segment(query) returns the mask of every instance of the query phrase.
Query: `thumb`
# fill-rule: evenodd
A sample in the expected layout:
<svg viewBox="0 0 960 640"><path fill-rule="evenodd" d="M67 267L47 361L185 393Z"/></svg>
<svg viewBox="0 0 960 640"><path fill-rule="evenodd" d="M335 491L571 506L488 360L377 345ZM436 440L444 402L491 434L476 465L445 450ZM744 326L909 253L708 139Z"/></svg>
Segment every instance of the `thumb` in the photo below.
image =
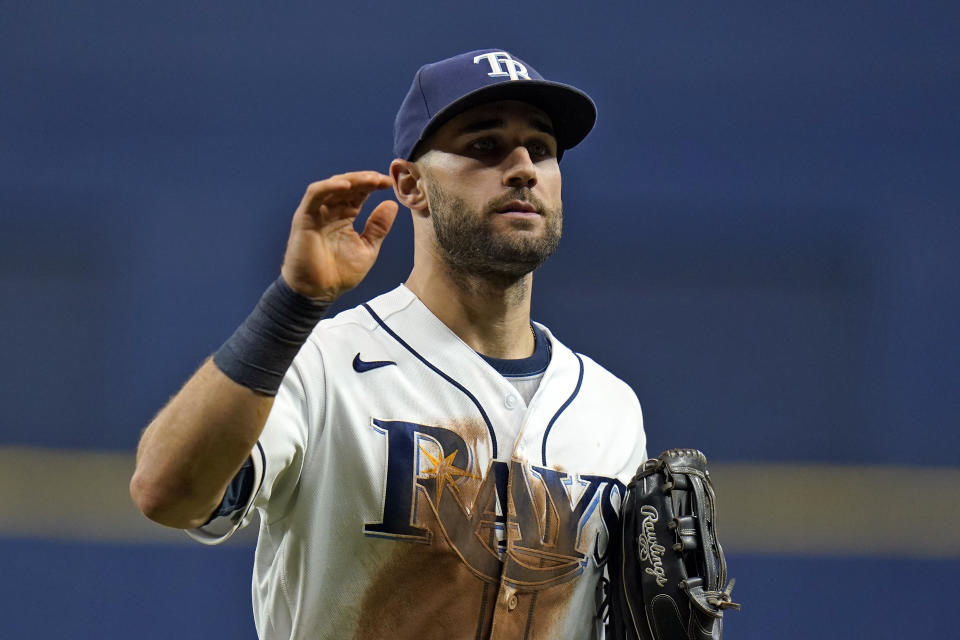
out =
<svg viewBox="0 0 960 640"><path fill-rule="evenodd" d="M383 240L390 230L392 226L398 211L399 205L390 199L379 204L370 214L365 224L361 237L373 248L379 250Z"/></svg>

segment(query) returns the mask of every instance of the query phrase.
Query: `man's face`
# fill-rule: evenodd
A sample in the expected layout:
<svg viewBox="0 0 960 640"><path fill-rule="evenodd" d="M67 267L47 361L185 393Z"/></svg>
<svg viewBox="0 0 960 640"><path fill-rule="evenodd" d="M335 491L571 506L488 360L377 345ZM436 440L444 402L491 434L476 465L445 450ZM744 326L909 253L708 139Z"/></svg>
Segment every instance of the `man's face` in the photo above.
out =
<svg viewBox="0 0 960 640"><path fill-rule="evenodd" d="M447 263L460 273L491 276L515 280L534 270L555 251L562 229L561 177L557 157L557 145L549 118L538 108L521 102L505 101L478 106L458 115L443 125L427 142L428 151L416 161L422 174L438 248Z"/></svg>

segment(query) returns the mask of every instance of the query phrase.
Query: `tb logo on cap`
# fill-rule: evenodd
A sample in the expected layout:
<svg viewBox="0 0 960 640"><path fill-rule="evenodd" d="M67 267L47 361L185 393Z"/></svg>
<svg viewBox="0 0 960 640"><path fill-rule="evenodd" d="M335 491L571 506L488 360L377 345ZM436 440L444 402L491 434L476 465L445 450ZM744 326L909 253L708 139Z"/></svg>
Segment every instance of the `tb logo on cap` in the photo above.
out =
<svg viewBox="0 0 960 640"><path fill-rule="evenodd" d="M490 66L491 71L487 76L494 77L508 77L511 81L520 79L521 78L530 80L526 67L520 62L515 60L506 52L493 52L479 55L474 58L474 64L479 64L481 60L486 59ZM502 64L506 66L506 70L500 65Z"/></svg>

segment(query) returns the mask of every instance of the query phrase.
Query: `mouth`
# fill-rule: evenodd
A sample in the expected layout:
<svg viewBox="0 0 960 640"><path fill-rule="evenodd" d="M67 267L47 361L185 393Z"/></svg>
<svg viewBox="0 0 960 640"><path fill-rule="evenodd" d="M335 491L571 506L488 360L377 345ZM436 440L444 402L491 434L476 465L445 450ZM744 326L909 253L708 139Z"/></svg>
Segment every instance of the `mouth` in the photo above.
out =
<svg viewBox="0 0 960 640"><path fill-rule="evenodd" d="M520 200L513 200L496 209L495 213L508 215L529 216L537 216L541 214L537 207L528 202Z"/></svg>

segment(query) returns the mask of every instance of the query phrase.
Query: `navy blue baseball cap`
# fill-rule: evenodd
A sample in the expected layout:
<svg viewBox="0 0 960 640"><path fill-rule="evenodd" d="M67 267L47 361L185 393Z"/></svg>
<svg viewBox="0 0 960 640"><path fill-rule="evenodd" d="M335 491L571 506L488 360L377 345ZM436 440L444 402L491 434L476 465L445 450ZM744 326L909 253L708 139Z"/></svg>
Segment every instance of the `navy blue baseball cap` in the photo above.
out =
<svg viewBox="0 0 960 640"><path fill-rule="evenodd" d="M542 110L551 118L559 148L558 155L582 141L593 127L596 119L596 105L586 93L569 85L546 80L530 65L502 49L483 49L462 54L423 66L417 71L412 84L397 113L394 129L394 157L412 160L420 144L449 119L474 106L499 100L516 100L532 104Z"/></svg>

